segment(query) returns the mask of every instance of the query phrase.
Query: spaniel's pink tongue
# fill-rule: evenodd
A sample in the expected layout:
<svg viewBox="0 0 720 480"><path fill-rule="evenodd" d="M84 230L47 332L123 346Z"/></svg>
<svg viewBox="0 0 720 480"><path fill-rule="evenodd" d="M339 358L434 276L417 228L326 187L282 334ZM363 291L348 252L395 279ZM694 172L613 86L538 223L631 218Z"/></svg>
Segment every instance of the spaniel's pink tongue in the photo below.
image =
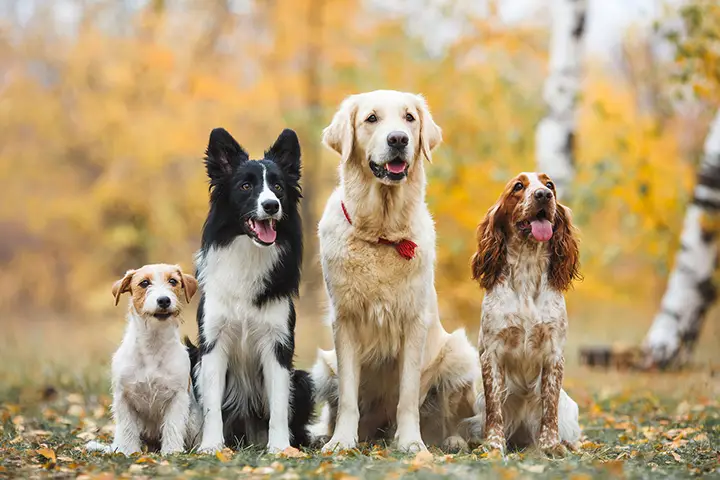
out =
<svg viewBox="0 0 720 480"><path fill-rule="evenodd" d="M395 174L403 173L405 169L406 165L406 163L402 161L393 161L386 164L386 166L387 170Z"/></svg>
<svg viewBox="0 0 720 480"><path fill-rule="evenodd" d="M258 237L258 239L265 243L269 244L274 243L276 239L277 233L272 224L272 220L265 220L261 221L254 221L254 230Z"/></svg>
<svg viewBox="0 0 720 480"><path fill-rule="evenodd" d="M531 223L531 231L534 238L538 241L543 242L548 241L552 237L553 233L552 225L550 221L546 219L542 219L540 220L533 220Z"/></svg>

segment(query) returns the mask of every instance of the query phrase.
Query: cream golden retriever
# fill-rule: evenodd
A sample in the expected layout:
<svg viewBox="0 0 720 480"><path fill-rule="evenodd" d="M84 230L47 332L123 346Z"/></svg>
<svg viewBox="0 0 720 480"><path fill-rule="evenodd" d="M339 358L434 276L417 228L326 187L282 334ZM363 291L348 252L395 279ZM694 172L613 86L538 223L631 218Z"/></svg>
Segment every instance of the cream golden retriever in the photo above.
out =
<svg viewBox="0 0 720 480"><path fill-rule="evenodd" d="M341 155L340 184L329 199L319 226L321 261L329 299L335 351L320 351L313 373L318 400L327 402L320 423L314 427L314 434L332 436L323 447L324 452L355 447L359 439L368 441L395 438L398 450L411 451L424 450L427 443L456 449L466 447L464 419L473 416L480 359L462 329L449 335L440 323L434 284L435 228L424 198L426 181L423 159L431 160L431 152L441 141L441 134L422 96L394 91L376 91L347 97L323 134L323 143Z"/></svg>

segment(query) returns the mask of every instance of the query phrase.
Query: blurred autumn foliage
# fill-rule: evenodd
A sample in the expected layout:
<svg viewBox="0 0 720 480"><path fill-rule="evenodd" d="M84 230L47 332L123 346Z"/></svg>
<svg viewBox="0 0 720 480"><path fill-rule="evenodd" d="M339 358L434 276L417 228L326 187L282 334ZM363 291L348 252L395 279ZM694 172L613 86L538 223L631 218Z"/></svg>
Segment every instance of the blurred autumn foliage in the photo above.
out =
<svg viewBox="0 0 720 480"><path fill-rule="evenodd" d="M127 268L150 262L178 262L189 270L207 208L207 186L201 161L209 131L216 126L226 126L256 158L285 126L298 130L303 148L307 255L305 278L318 287L314 227L335 181L338 158L319 146L320 133L344 95L386 87L425 94L446 141L436 152L429 173L428 201L437 221L439 247L437 280L442 310L452 323L476 323L481 294L469 278L468 259L474 250L475 227L510 175L534 168L534 129L545 111L540 93L547 68L547 21L503 25L493 14L466 16L458 39L440 48L408 28L408 18L359 0L283 0L248 2L155 0L131 8L124 2L76 2L77 22L60 22L52 2L40 2L23 26L8 21L0 24L0 212L0 303L4 309L94 310L109 307L109 284ZM654 304L659 296L675 249L708 119L718 104L720 7L705 0L690 5L701 13L668 12L669 21L694 26L665 36L679 47L677 59L652 47L658 39L630 32L615 62L587 57L579 117L577 176L572 206L582 237L583 282L572 295L581 300L624 302L639 296Z"/></svg>

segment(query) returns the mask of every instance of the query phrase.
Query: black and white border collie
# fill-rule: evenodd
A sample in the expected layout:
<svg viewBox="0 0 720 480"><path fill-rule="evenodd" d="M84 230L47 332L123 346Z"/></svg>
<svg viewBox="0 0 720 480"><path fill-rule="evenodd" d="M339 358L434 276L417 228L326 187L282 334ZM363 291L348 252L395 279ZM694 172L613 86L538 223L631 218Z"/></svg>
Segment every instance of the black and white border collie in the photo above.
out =
<svg viewBox="0 0 720 480"><path fill-rule="evenodd" d="M202 405L204 421L200 452L214 452L226 445L267 445L268 452L277 453L291 446L307 445L309 441L307 429L313 411L312 384L307 372L293 369L295 314L293 299L298 293L302 255L301 219L298 210L300 198L300 144L294 131L285 129L261 160L250 160L247 153L226 130L219 128L211 131L205 162L210 182L210 210L203 229L201 250L196 255L197 277L203 292L198 311L199 345L196 349L188 342L194 362L194 384Z"/></svg>

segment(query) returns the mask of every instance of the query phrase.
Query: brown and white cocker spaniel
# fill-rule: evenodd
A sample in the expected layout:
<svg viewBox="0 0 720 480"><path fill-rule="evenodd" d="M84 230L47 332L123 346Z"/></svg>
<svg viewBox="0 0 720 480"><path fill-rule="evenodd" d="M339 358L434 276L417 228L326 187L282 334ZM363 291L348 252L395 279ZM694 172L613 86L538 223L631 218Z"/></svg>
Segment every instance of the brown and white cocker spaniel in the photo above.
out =
<svg viewBox="0 0 720 480"><path fill-rule="evenodd" d="M568 324L564 293L579 276L578 244L568 208L557 202L554 184L547 175L540 173L521 173L508 183L498 201L491 207L478 229L478 249L472 258L473 276L486 291L482 306L482 315L479 342L484 392L478 396L477 412L485 411L485 447L503 453L507 443L515 447L537 445L547 454L560 456L579 439L578 406L562 389L565 359L563 352Z"/></svg>

